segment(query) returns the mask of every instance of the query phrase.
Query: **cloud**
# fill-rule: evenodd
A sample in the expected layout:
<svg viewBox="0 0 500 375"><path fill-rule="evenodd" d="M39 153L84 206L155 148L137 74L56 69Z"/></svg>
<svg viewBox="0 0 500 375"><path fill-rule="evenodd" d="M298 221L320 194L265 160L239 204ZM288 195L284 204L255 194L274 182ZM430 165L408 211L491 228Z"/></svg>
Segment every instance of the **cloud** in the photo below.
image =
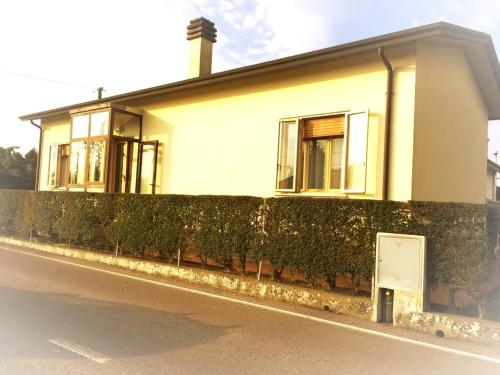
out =
<svg viewBox="0 0 500 375"><path fill-rule="evenodd" d="M2 39L0 69L96 87L103 85L109 95L184 79L187 75L188 44L185 38L186 27L190 19L204 16L215 22L218 30L218 40L214 47L213 70L220 71L321 48L386 32L437 21L444 20L490 33L495 41L500 40L500 0L422 0L413 2L353 0L149 0L144 4L131 0L17 0L0 2L0 35L7 36ZM91 90L11 77L0 73L0 99L2 103L0 122L3 143L30 143L36 146L36 138L17 136L11 129L26 129L17 119L17 115L93 99L97 94Z"/></svg>
<svg viewBox="0 0 500 375"><path fill-rule="evenodd" d="M264 61L328 46L334 44L339 21L341 20L341 5L337 3L314 0L310 2L298 0L276 0L272 1L258 0L236 1L218 0L214 16L218 22L222 22L216 26L220 29L224 29L226 34L230 36L228 41L239 41L230 45L216 45L214 53L224 58L233 67ZM219 70L219 66L214 68Z"/></svg>

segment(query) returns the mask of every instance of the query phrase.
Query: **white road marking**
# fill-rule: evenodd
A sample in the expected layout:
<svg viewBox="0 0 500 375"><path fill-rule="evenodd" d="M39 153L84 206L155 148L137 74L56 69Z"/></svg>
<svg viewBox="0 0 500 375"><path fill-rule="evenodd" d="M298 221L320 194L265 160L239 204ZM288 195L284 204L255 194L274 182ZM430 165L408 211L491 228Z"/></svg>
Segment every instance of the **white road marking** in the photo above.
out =
<svg viewBox="0 0 500 375"><path fill-rule="evenodd" d="M194 294L257 308L281 314L312 321L332 326L346 329L409 344L474 359L492 363L500 365L500 358L486 356L456 349L402 337L338 322L272 307L256 303L210 293L157 281L107 270L84 265L63 260L23 251L5 248L0 246L0 248L7 251L45 259L81 268L113 275L155 285L161 286Z"/></svg>
<svg viewBox="0 0 500 375"><path fill-rule="evenodd" d="M111 359L101 354L90 349L77 344L63 338L55 338L53 339L49 339L48 341L53 344L91 360L97 362L101 364Z"/></svg>

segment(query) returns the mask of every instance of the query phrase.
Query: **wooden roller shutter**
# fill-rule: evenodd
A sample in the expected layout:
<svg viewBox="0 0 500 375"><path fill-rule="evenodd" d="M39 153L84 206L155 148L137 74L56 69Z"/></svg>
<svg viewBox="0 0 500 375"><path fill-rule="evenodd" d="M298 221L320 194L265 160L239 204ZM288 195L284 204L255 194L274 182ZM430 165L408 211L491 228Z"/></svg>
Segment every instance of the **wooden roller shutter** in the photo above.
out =
<svg viewBox="0 0 500 375"><path fill-rule="evenodd" d="M345 115L339 115L337 116L316 118L314 119L304 119L304 139L316 138L325 137L340 136L344 134L344 127Z"/></svg>

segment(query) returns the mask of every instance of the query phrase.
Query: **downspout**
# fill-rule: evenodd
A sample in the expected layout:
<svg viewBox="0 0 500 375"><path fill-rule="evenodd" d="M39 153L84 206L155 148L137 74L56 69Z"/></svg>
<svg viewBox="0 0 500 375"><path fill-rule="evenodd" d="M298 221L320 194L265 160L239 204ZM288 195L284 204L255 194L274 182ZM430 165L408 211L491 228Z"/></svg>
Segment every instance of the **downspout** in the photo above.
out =
<svg viewBox="0 0 500 375"><path fill-rule="evenodd" d="M39 143L37 161L36 169L35 190L39 190L39 179L40 163L42 148L43 136L43 132L41 126L35 123L34 120L30 120L30 123L35 127L39 129Z"/></svg>
<svg viewBox="0 0 500 375"><path fill-rule="evenodd" d="M386 96L385 121L384 142L385 140L384 155L383 184L383 200L388 200L389 182L390 151L391 133L392 100L393 92L393 68L391 64L385 55L384 47L378 47L378 54L385 66L387 71Z"/></svg>

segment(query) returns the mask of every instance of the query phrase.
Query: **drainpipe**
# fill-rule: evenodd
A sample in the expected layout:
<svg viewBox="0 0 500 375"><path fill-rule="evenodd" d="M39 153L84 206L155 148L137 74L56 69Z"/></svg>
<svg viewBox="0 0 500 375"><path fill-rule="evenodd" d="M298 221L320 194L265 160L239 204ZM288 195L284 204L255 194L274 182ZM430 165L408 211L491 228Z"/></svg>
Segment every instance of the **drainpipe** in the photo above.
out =
<svg viewBox="0 0 500 375"><path fill-rule="evenodd" d="M378 47L378 54L385 66L387 71L386 98L385 121L385 126L384 137L385 141L384 156L383 183L383 200L388 200L389 180L390 152L391 130L392 103L393 87L393 68L391 64L385 55L384 47Z"/></svg>
<svg viewBox="0 0 500 375"><path fill-rule="evenodd" d="M41 126L35 123L34 120L30 120L30 123L35 127L39 129L39 144L37 161L36 170L35 190L39 190L39 177L40 163L42 147L43 136L43 132Z"/></svg>

